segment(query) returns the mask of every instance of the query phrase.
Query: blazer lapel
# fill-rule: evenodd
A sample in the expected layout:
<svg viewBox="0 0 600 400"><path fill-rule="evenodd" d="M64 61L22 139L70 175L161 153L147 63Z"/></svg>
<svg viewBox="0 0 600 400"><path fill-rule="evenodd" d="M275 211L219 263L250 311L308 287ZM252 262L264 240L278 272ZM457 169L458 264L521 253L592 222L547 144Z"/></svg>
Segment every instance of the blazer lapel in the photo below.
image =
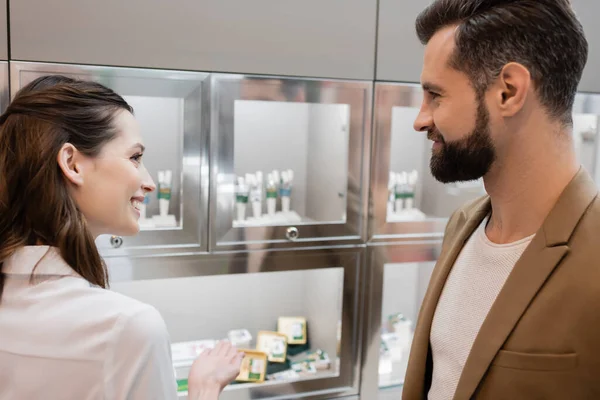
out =
<svg viewBox="0 0 600 400"><path fill-rule="evenodd" d="M452 238L450 244L444 247L432 276L420 310L411 347L409 363L405 379L405 385L403 389L403 399L415 399L422 398L426 393L430 371L428 371L428 363L430 347L430 332L433 318L438 301L449 273L464 244L479 225L490 210L490 199L486 197L473 206L470 212L461 211L456 224L456 230L447 232L447 238Z"/></svg>
<svg viewBox="0 0 600 400"><path fill-rule="evenodd" d="M517 263L490 311L477 336L465 365L455 393L454 400L471 398L492 361L537 292L547 278L567 252L568 248L566 245L546 248L543 236L536 236L521 258Z"/></svg>
<svg viewBox="0 0 600 400"><path fill-rule="evenodd" d="M582 168L564 191L532 241L517 263L492 307L477 336L465 365L453 400L471 399L492 361L541 287L569 250L568 242L577 224L597 194L597 188L591 178Z"/></svg>

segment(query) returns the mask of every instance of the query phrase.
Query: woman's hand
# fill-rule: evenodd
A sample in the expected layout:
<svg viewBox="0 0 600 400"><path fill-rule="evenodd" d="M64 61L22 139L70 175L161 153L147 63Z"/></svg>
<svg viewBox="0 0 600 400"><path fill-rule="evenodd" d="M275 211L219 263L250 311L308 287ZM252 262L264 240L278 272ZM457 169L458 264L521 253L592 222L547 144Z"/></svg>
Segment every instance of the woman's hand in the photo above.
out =
<svg viewBox="0 0 600 400"><path fill-rule="evenodd" d="M212 349L204 351L194 362L190 370L188 380L188 391L190 400L216 400L223 389L236 378L239 373L244 354L240 352L228 342L221 341Z"/></svg>

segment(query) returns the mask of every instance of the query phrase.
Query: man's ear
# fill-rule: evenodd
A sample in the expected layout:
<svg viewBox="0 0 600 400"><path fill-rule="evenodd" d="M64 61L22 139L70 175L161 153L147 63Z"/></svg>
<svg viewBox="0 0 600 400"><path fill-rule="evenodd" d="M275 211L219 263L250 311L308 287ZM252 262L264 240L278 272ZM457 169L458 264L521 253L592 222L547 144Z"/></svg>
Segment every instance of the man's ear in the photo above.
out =
<svg viewBox="0 0 600 400"><path fill-rule="evenodd" d="M58 164L67 180L77 186L82 185L84 180L83 175L83 169L80 162L81 154L71 143L65 143L58 152L57 159Z"/></svg>
<svg viewBox="0 0 600 400"><path fill-rule="evenodd" d="M497 95L495 99L500 113L504 117L511 117L517 114L523 108L531 87L531 75L528 69L521 64L512 61L504 66L497 79Z"/></svg>

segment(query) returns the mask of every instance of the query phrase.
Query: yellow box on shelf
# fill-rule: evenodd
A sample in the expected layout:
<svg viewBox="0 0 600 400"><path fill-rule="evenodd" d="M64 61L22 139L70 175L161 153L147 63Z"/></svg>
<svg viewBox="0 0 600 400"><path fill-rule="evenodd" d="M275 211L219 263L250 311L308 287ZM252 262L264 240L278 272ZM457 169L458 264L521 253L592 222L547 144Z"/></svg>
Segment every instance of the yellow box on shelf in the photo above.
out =
<svg viewBox="0 0 600 400"><path fill-rule="evenodd" d="M246 349L239 349L239 351L244 352L245 355L241 366L239 375L234 379L239 382L252 382L261 383L265 380L267 364L267 354L259 351Z"/></svg>
<svg viewBox="0 0 600 400"><path fill-rule="evenodd" d="M307 344L307 325L306 318L302 317L279 317L278 322L278 332L287 336L287 340L288 344L296 345L297 344Z"/></svg>
<svg viewBox="0 0 600 400"><path fill-rule="evenodd" d="M281 333L268 331L259 331L257 338L257 350L264 352L268 355L268 361L276 363L285 363L287 356L287 342L288 338L287 335Z"/></svg>

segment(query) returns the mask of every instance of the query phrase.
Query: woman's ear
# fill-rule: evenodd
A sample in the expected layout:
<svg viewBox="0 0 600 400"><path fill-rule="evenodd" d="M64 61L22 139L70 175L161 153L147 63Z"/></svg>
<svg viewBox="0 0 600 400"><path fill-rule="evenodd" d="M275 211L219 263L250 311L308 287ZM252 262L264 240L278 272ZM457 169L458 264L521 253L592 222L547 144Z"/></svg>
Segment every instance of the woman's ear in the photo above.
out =
<svg viewBox="0 0 600 400"><path fill-rule="evenodd" d="M58 152L57 159L58 164L67 180L77 186L81 186L84 180L83 175L83 169L79 161L82 155L78 151L71 143L65 143Z"/></svg>

